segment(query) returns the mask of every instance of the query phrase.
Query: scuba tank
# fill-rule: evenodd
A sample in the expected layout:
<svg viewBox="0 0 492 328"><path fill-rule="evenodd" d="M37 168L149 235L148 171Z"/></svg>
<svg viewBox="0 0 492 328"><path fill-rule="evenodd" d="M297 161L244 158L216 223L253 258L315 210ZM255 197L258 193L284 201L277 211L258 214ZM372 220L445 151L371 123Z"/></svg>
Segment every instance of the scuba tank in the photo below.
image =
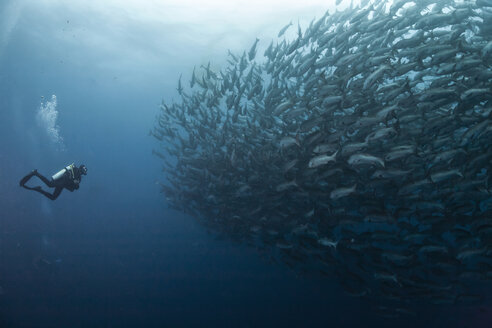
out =
<svg viewBox="0 0 492 328"><path fill-rule="evenodd" d="M66 172L70 172L72 178L74 177L73 166L74 168L74 163L71 163L73 164L67 166L52 176L52 180L56 181L57 180L63 177Z"/></svg>

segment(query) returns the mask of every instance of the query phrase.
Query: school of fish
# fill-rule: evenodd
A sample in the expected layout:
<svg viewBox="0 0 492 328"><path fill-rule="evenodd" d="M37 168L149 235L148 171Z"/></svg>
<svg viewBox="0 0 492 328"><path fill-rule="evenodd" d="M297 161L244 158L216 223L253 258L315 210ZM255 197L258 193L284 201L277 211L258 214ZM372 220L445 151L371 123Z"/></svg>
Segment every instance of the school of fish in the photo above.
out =
<svg viewBox="0 0 492 328"><path fill-rule="evenodd" d="M483 301L485 297L474 287L492 280L492 0L414 0L396 0L392 3L363 1L360 6L325 14L304 29L297 25L297 36L290 40L283 37L293 24L286 25L261 55L257 54L258 40L240 55L229 52L227 67L215 72L209 65L193 70L189 87L178 81L179 102L162 103L152 134L160 143L154 154L162 159L167 181L160 185L170 206L193 216L212 230L263 250L273 258L296 269L337 277L346 292L353 296L387 300L391 304L402 306L384 314L391 316L407 313L404 305L415 300L441 304Z"/></svg>

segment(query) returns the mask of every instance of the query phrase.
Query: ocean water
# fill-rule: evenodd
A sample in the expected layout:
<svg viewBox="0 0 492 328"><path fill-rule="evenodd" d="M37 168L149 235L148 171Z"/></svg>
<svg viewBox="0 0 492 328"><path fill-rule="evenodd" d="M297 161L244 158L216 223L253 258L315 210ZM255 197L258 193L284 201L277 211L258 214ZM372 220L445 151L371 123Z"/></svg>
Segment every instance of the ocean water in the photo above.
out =
<svg viewBox="0 0 492 328"><path fill-rule="evenodd" d="M448 305L411 304L417 315L388 319L376 314L368 300L346 296L337 279L295 271L283 264L271 261L254 247L238 243L209 231L192 217L168 208L156 182L163 178L160 161L151 152L159 145L149 134L162 99L170 100L177 96L176 86L180 73L188 80L195 65L206 65L209 60L217 67L226 62L227 48L239 52L249 48L257 36L261 39L259 52L265 49L281 27L290 21L307 21L332 7L319 2L302 8L256 2L240 4L245 11L238 13L239 7L218 3L209 8L191 3L110 1L99 4L80 1L1 1L0 6L0 327L403 327L489 327L492 322L492 309L488 304ZM48 177L72 162L88 166L88 175L84 176L79 190L72 192L64 190L56 202L19 187L18 181L33 168ZM34 177L30 185L37 185Z"/></svg>

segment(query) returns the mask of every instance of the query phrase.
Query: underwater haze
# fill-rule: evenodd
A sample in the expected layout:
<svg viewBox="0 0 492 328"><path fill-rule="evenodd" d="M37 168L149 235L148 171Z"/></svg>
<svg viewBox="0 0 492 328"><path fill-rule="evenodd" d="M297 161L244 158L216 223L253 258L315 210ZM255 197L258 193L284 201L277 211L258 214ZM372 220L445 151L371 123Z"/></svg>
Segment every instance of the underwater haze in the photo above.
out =
<svg viewBox="0 0 492 328"><path fill-rule="evenodd" d="M257 56L264 53L271 42L278 43L279 31L290 22L294 23L283 35L291 40L296 39L298 26L305 30L312 20L351 7L349 1L212 1L131 0L121 1L3 0L0 7L0 327L365 327L489 327L492 322L490 299L470 303L440 304L412 299L401 316L365 298L349 296L340 283L345 278L332 274L321 274L286 264L254 243L238 240L177 209L160 189L167 174L160 159L152 153L163 146L151 135L160 114L161 102L172 103L180 100L179 78L187 91L194 68L203 70L208 64L215 73L229 65L228 51L239 56L248 52L258 37ZM19 187L19 180L35 168L48 178L70 163L87 165L88 172L75 192L64 190L55 201ZM474 282L474 287L490 293L490 282ZM34 177L28 184L32 186L43 185ZM185 199L192 208L195 200Z"/></svg>

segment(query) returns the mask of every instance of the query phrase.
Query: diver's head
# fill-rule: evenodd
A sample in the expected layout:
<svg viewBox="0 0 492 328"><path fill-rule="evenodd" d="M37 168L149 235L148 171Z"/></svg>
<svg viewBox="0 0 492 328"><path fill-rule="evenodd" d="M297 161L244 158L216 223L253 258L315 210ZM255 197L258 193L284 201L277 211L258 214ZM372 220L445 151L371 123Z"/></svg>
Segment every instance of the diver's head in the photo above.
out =
<svg viewBox="0 0 492 328"><path fill-rule="evenodd" d="M82 164L79 168L80 170L83 175L87 175L87 168L86 166Z"/></svg>

